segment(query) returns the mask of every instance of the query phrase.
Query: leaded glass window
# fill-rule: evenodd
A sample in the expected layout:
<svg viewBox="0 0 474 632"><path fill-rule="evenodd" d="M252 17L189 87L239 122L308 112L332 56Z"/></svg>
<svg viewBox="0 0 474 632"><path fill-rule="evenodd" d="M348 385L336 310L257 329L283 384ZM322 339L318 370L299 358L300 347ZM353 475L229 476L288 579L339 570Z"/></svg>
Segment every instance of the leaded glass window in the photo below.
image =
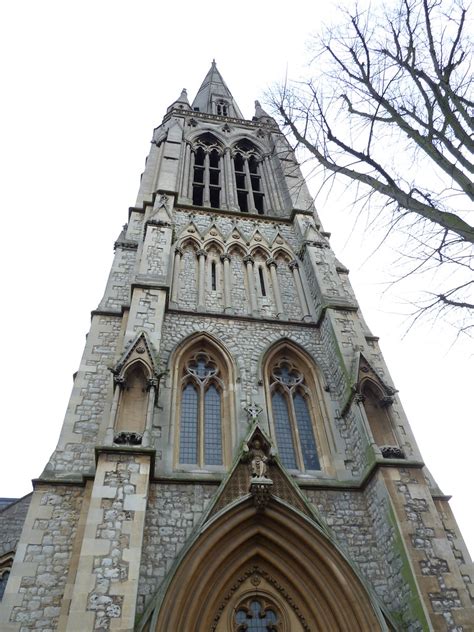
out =
<svg viewBox="0 0 474 632"><path fill-rule="evenodd" d="M310 470L321 470L320 466L314 424L312 415L311 394L302 372L288 358L283 358L273 365L270 378L270 385L273 421L278 451L283 464L289 469Z"/></svg>
<svg viewBox="0 0 474 632"><path fill-rule="evenodd" d="M236 610L235 615L235 626L234 628L236 632L277 632L281 629L279 625L279 618L276 608L262 599L254 598L240 604Z"/></svg>
<svg viewBox="0 0 474 632"><path fill-rule="evenodd" d="M223 383L220 378L218 366L208 353L201 351L192 356L185 364L183 368L180 412L179 453L179 462L183 464L194 464L199 466L214 465L222 465L223 461L222 436L222 399Z"/></svg>

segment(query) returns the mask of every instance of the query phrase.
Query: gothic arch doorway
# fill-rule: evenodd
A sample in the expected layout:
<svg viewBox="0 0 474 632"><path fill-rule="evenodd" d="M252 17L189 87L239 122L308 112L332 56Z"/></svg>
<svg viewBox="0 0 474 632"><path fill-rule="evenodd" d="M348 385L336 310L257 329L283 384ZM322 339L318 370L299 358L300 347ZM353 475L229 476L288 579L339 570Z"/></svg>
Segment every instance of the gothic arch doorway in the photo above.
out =
<svg viewBox="0 0 474 632"><path fill-rule="evenodd" d="M211 518L184 554L172 577L158 599L153 614L140 629L155 632L182 630L189 632L240 632L245 629L281 632L326 632L330 630L341 632L372 632L389 630L381 612L344 556L316 524L274 496L264 511L257 511L252 499L247 496Z"/></svg>

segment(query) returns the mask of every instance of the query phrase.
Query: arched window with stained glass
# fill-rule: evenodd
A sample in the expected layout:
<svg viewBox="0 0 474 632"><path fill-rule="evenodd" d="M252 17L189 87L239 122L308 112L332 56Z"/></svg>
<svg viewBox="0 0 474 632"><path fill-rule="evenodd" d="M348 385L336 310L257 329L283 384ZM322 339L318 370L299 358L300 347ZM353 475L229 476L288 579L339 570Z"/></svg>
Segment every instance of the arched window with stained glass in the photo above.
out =
<svg viewBox="0 0 474 632"><path fill-rule="evenodd" d="M218 466L223 464L223 398L224 384L218 362L210 354L203 350L199 350L188 358L184 363L181 376L180 418L179 429L179 455L178 460L180 464L204 466Z"/></svg>
<svg viewBox="0 0 474 632"><path fill-rule="evenodd" d="M289 469L306 473L321 472L330 473L333 469L331 454L334 448L328 420L328 414L318 369L304 351L289 341L285 341L276 345L267 353L263 368L264 372L271 431L274 438L279 456L284 466Z"/></svg>

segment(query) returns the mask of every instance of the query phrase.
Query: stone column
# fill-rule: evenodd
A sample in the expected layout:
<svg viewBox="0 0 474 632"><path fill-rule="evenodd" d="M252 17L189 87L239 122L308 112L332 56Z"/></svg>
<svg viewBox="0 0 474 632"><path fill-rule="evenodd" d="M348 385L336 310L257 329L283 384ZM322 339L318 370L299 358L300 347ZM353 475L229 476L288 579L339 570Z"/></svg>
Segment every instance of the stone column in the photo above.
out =
<svg viewBox="0 0 474 632"><path fill-rule="evenodd" d="M120 399L120 395L125 385L125 379L122 377L115 374L113 379L115 388L110 412L109 423L108 427L106 431L105 443L108 445L113 445L115 423L117 416L118 407Z"/></svg>
<svg viewBox="0 0 474 632"><path fill-rule="evenodd" d="M179 292L179 276L180 272L181 258L183 254L183 250L176 246L175 251L172 287L171 301L177 304Z"/></svg>
<svg viewBox="0 0 474 632"><path fill-rule="evenodd" d="M190 156L191 152L189 143L186 143L185 147L184 160L184 166L183 173L181 190L181 194L189 201L189 184L190 162Z"/></svg>
<svg viewBox="0 0 474 632"><path fill-rule="evenodd" d="M150 377L147 382L148 398L148 403L147 407L145 423L145 427L142 439L142 447L146 448L150 446L151 440L151 430L153 419L153 412L157 388L158 386L158 381L156 377Z"/></svg>
<svg viewBox="0 0 474 632"><path fill-rule="evenodd" d="M193 196L193 188L194 172L195 156L194 151L190 150L190 161L188 179L188 197L192 202Z"/></svg>
<svg viewBox="0 0 474 632"><path fill-rule="evenodd" d="M246 267L249 293L249 312L253 315L258 315L258 308L255 285L254 266L254 259L249 255L244 257L243 261Z"/></svg>
<svg viewBox="0 0 474 632"><path fill-rule="evenodd" d="M311 316L309 312L308 304L307 304L301 280L299 269L299 265L298 261L294 260L289 263L289 267L292 272L297 291L302 312L303 315L302 320L310 320Z"/></svg>
<svg viewBox="0 0 474 632"><path fill-rule="evenodd" d="M248 195L248 199L249 203L248 204L249 212L256 213L256 209L254 199L251 178L247 158L245 158L244 163L245 176L247 187Z"/></svg>
<svg viewBox="0 0 474 632"><path fill-rule="evenodd" d="M279 282L277 274L277 265L276 261L272 257L266 261L266 264L270 270L270 274L271 278L276 309L276 318L284 318L283 307L280 290Z"/></svg>
<svg viewBox="0 0 474 632"><path fill-rule="evenodd" d="M201 249L197 251L198 261L198 305L197 307L199 311L205 311L205 265L207 254L205 250Z"/></svg>
<svg viewBox="0 0 474 632"><path fill-rule="evenodd" d="M223 264L224 274L224 313L232 313L231 285L230 259L230 255L228 253L224 253L220 258Z"/></svg>
<svg viewBox="0 0 474 632"><path fill-rule="evenodd" d="M238 210L235 176L234 172L232 159L230 153L230 149L226 147L224 155L224 171L226 184L226 188L228 197L227 200L229 210Z"/></svg>
<svg viewBox="0 0 474 632"><path fill-rule="evenodd" d="M209 153L206 152L204 162L204 183L203 202L203 206L208 207L210 206L210 192L209 185L210 175L209 171L210 165L210 158Z"/></svg>

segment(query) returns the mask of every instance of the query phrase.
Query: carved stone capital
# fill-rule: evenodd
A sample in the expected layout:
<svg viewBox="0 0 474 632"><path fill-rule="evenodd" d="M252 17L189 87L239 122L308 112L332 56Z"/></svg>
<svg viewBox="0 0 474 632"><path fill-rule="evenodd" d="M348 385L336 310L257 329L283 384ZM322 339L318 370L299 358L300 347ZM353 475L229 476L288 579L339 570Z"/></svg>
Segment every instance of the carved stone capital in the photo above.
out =
<svg viewBox="0 0 474 632"><path fill-rule="evenodd" d="M184 251L182 247L178 246L176 246L175 249L175 255L177 254L181 256L184 254Z"/></svg>
<svg viewBox="0 0 474 632"><path fill-rule="evenodd" d="M203 249L199 249L196 253L198 257L202 257L207 258L207 252Z"/></svg>
<svg viewBox="0 0 474 632"><path fill-rule="evenodd" d="M220 256L220 260L223 262L225 261L229 261L230 263L231 258L229 254L227 253L225 253Z"/></svg>
<svg viewBox="0 0 474 632"><path fill-rule="evenodd" d="M254 263L254 259L251 255L247 255L243 258L243 262L246 264L249 263L253 264Z"/></svg>
<svg viewBox="0 0 474 632"><path fill-rule="evenodd" d="M354 397L354 401L357 403L362 403L364 402L366 398L363 394L359 393L356 393Z"/></svg>
<svg viewBox="0 0 474 632"><path fill-rule="evenodd" d="M296 259L291 261L290 261L288 265L290 269L291 270L298 269L299 267L299 263Z"/></svg>
<svg viewBox="0 0 474 632"><path fill-rule="evenodd" d="M273 266L273 267L277 268L278 266L278 265L274 258L270 258L266 260L266 264L269 268Z"/></svg>

